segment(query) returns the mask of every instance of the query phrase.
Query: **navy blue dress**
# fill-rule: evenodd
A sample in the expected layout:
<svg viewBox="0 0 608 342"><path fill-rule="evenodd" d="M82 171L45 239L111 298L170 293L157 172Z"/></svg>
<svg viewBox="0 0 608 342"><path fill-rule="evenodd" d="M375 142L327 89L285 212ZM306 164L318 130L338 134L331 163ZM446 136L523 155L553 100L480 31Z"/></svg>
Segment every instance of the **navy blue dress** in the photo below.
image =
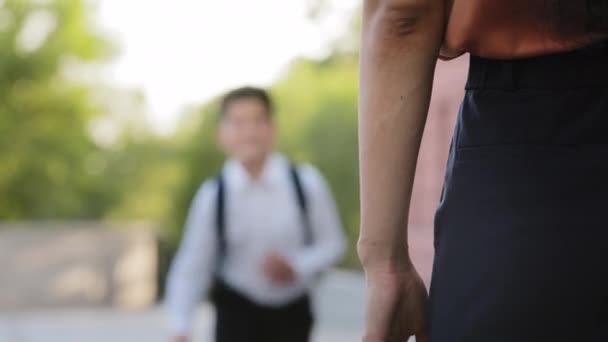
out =
<svg viewBox="0 0 608 342"><path fill-rule="evenodd" d="M431 342L558 342L563 341L608 342L608 43L601 43L574 52L512 61L499 61L472 57L465 96L455 130L441 202L436 214L435 231L435 259L431 288Z"/></svg>

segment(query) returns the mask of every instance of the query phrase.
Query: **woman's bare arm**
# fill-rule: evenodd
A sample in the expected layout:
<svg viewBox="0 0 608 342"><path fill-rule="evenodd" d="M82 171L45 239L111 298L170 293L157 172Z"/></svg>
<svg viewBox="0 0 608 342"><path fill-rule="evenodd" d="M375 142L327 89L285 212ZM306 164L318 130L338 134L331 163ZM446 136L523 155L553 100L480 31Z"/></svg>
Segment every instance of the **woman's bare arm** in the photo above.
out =
<svg viewBox="0 0 608 342"><path fill-rule="evenodd" d="M362 213L360 238L358 244L359 255L366 270L385 271L392 272L410 264L407 248L407 229L408 213L418 153L427 114L431 93L434 70L443 35L445 21L444 0L367 0L364 5L363 27L360 68L360 132L361 207Z"/></svg>
<svg viewBox="0 0 608 342"><path fill-rule="evenodd" d="M427 296L424 284L410 262L407 244L407 231L408 213L417 158L430 100L434 70L444 31L444 0L366 0L364 7L360 76L360 134L361 205L362 215L358 252L366 273L368 294L367 298L364 342L404 341L415 334L417 342L428 342L427 327Z"/></svg>

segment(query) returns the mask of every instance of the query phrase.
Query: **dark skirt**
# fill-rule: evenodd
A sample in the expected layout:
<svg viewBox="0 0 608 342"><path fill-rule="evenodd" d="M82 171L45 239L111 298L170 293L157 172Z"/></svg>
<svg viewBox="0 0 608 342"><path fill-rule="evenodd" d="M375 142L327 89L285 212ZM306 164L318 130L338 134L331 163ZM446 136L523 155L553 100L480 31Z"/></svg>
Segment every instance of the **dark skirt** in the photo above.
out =
<svg viewBox="0 0 608 342"><path fill-rule="evenodd" d="M552 342L567 341L608 342L608 44L601 43L575 52L513 61L498 61L472 57L466 91L453 139L442 197L435 221L435 258L431 288L431 342Z"/></svg>

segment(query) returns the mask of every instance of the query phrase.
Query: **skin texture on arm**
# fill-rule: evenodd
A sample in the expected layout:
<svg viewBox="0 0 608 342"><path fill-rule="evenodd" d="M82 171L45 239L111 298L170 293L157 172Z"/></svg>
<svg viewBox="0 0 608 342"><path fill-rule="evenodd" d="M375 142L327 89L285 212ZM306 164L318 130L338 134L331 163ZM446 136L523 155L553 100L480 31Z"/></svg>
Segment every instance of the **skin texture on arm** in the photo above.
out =
<svg viewBox="0 0 608 342"><path fill-rule="evenodd" d="M369 297L368 301L365 340L372 342L405 341L409 335L416 335L424 342L426 325L426 289L410 262L407 245L407 230L408 212L417 158L430 100L434 70L445 27L445 0L365 0L364 10L360 69L359 138L360 142L361 200L361 230L358 245L358 251L367 276Z"/></svg>

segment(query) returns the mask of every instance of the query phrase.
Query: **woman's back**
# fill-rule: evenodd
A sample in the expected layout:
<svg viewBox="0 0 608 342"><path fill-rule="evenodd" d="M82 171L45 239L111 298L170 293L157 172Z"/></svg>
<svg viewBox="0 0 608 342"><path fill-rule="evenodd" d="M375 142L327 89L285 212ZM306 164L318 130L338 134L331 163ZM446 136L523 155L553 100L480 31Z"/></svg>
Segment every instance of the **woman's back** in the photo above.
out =
<svg viewBox="0 0 608 342"><path fill-rule="evenodd" d="M570 51L608 37L608 24L605 19L608 15L608 0L590 0L582 1L560 0L449 0L448 22L442 54L443 58L453 58L467 51L481 57L508 59Z"/></svg>

